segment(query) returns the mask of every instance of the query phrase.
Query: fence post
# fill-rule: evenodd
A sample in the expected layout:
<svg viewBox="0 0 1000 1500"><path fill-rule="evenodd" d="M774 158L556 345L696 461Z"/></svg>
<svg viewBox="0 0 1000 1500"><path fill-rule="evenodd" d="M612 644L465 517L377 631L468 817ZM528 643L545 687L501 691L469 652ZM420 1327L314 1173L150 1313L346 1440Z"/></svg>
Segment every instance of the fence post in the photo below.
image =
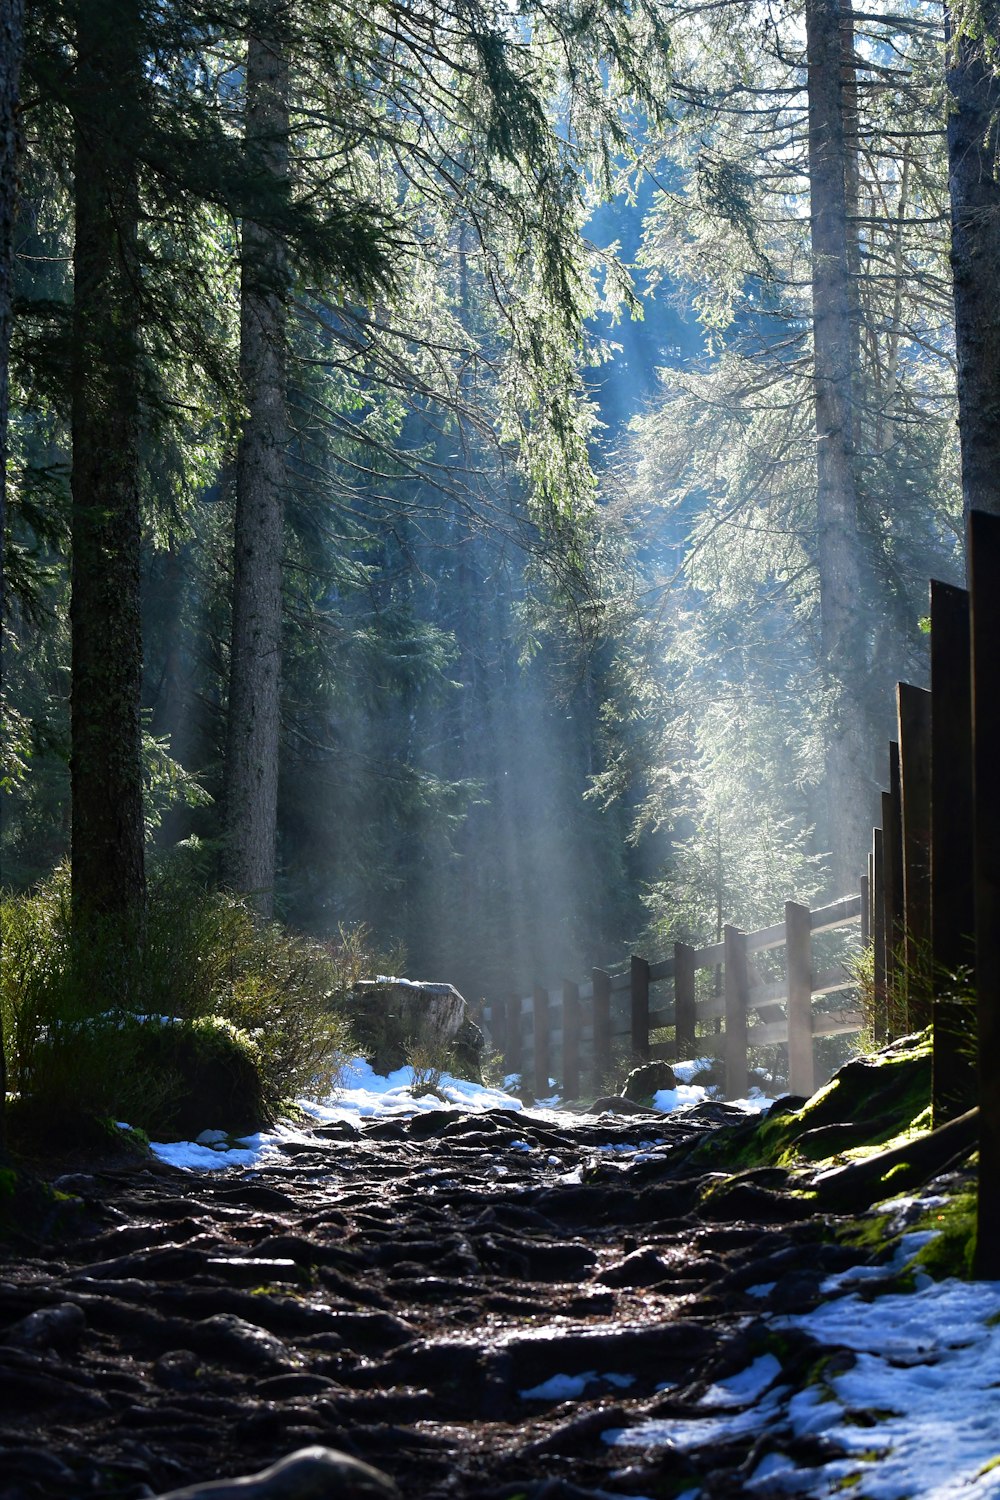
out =
<svg viewBox="0 0 1000 1500"><path fill-rule="evenodd" d="M883 847L883 830L877 827L873 832L873 884L872 888L873 924L873 1033L876 1044L880 1045L885 1041L887 1028L886 1011L886 933L884 889L885 881Z"/></svg>
<svg viewBox="0 0 1000 1500"><path fill-rule="evenodd" d="M976 1243L973 1272L982 1279L1000 1279L1000 772L1000 530L1000 518L972 509L968 521L968 563L971 603L972 723L974 806L974 858L979 1120L980 1154Z"/></svg>
<svg viewBox="0 0 1000 1500"><path fill-rule="evenodd" d="M563 1094L568 1099L578 1099L580 1091L579 1049L580 1035L579 985L566 979L562 985L563 1008Z"/></svg>
<svg viewBox="0 0 1000 1500"><path fill-rule="evenodd" d="M520 996L511 996L506 1003L505 1038L506 1045L505 1060L508 1074L521 1075L523 1070L522 1017L522 1002Z"/></svg>
<svg viewBox="0 0 1000 1500"><path fill-rule="evenodd" d="M683 1061L696 1056L695 1028L696 1021L695 950L691 945L675 941L674 949L675 1048L676 1060Z"/></svg>
<svg viewBox="0 0 1000 1500"><path fill-rule="evenodd" d="M533 992L534 1070L534 1091L536 1098L548 1097L550 1090L549 1080L550 1076L551 1047L549 1003L548 991L536 985Z"/></svg>
<svg viewBox="0 0 1000 1500"><path fill-rule="evenodd" d="M649 962L638 956L632 954L630 965L630 991L631 1047L633 1058L640 1063L647 1063L649 1058Z"/></svg>
<svg viewBox="0 0 1000 1500"><path fill-rule="evenodd" d="M612 1065L610 1011L611 979L606 972L596 968L592 970L593 1006L594 1084L600 1090L611 1071Z"/></svg>
<svg viewBox="0 0 1000 1500"><path fill-rule="evenodd" d="M904 1031L905 992L902 962L905 924L904 915L901 824L901 794L899 748L897 742L890 742L890 788L887 807L883 803L883 830L886 883L887 1015L887 1031L890 1041Z"/></svg>
<svg viewBox="0 0 1000 1500"><path fill-rule="evenodd" d="M789 1090L794 1095L810 1097L815 1090L813 1043L811 950L811 925L809 908L794 902L787 902L785 906L785 924L789 1077Z"/></svg>
<svg viewBox="0 0 1000 1500"><path fill-rule="evenodd" d="M931 935L930 882L931 711L930 692L906 683L897 683L897 704L899 729L904 908L904 946L906 969L907 1028L911 1031L922 1029L931 1021L930 985L928 973Z"/></svg>
<svg viewBox="0 0 1000 1500"><path fill-rule="evenodd" d="M749 988L745 935L733 926L725 925L724 930L724 964L725 1037L724 1046L727 1095L732 1098L745 1097L748 1087L747 1032L747 1016Z"/></svg>
<svg viewBox="0 0 1000 1500"><path fill-rule="evenodd" d="M972 1030L972 1017L963 1016L953 999L954 976L965 970L974 982L974 884L971 685L970 676L969 597L966 591L935 580L931 581L932 790L931 795L931 926L933 1009L933 1120L935 1125L964 1112L975 1103L975 1070L962 1045Z"/></svg>

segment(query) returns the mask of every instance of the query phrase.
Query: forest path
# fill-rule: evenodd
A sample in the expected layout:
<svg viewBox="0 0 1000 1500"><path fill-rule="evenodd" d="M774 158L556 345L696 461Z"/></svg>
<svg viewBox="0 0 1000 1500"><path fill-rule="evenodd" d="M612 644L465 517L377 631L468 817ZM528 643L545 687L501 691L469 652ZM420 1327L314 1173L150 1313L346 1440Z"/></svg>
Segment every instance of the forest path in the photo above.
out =
<svg viewBox="0 0 1000 1500"><path fill-rule="evenodd" d="M88 1204L90 1229L50 1253L8 1258L0 1267L0 1500L134 1500L197 1481L253 1472L310 1443L345 1450L393 1476L404 1496L572 1500L588 1492L662 1498L700 1487L702 1496L738 1495L760 1456L754 1435L706 1435L684 1447L615 1447L604 1435L657 1416L704 1418L704 1387L748 1368L766 1348L762 1311L802 1311L818 1302L822 1277L862 1257L829 1241L828 1223L780 1188L781 1171L752 1172L726 1194L704 1195L718 1176L688 1161L690 1140L743 1114L713 1103L671 1116L583 1116L569 1126L503 1110L467 1115L444 1109L414 1117L318 1127L309 1141L284 1144L281 1164L203 1174L138 1167L58 1179Z"/></svg>

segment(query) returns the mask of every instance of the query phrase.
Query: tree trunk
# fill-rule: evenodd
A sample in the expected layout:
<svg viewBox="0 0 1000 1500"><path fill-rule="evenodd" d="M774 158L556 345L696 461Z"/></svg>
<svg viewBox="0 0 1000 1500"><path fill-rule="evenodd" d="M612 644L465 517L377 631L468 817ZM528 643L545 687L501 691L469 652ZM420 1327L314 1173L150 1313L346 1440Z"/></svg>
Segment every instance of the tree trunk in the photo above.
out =
<svg viewBox="0 0 1000 1500"><path fill-rule="evenodd" d="M6 494L8 451L9 359L12 313L13 247L13 227L17 193L18 113L20 69L23 50L23 0L0 0L0 693L3 685L3 634L5 614L4 543L6 532ZM6 1070L2 1019L0 1015L0 1149L5 1143Z"/></svg>
<svg viewBox="0 0 1000 1500"><path fill-rule="evenodd" d="M997 164L1000 141L1000 79L984 52L984 40L1000 36L1000 6L990 0L976 6L977 35L966 35L959 6L953 8L955 25L948 24L949 65L946 78L950 95L947 128L952 227L952 255L963 501L966 515L973 508L1000 515L1000 296L1000 181Z"/></svg>
<svg viewBox="0 0 1000 1500"><path fill-rule="evenodd" d="M867 716L853 673L862 676L867 655L864 640L863 577L854 438L856 329L851 272L851 230L848 211L848 160L845 106L844 14L839 0L806 0L808 74L808 161L811 203L812 290L817 461L817 515L822 657L833 704L826 761L833 878L840 890L854 889L864 860L873 818L868 803L874 792L869 762Z"/></svg>
<svg viewBox="0 0 1000 1500"><path fill-rule="evenodd" d="M74 926L83 933L94 916L141 924L145 898L141 715L139 419L140 354L137 323L137 171L129 142L138 127L142 61L139 0L118 0L100 5L82 0L76 7L78 58L74 97L75 153L74 303L71 378L72 436L72 678L71 693L72 895Z"/></svg>
<svg viewBox="0 0 1000 1500"><path fill-rule="evenodd" d="M226 879L235 890L250 895L261 916L269 917L273 909L280 718L281 588L287 424L286 399L287 271L283 244L273 232L248 220L243 226L240 359L246 414L237 454L233 613L225 790ZM267 33L250 41L247 62L246 143L249 166L272 177L279 192L288 179L288 74L280 27L282 0L275 0Z"/></svg>

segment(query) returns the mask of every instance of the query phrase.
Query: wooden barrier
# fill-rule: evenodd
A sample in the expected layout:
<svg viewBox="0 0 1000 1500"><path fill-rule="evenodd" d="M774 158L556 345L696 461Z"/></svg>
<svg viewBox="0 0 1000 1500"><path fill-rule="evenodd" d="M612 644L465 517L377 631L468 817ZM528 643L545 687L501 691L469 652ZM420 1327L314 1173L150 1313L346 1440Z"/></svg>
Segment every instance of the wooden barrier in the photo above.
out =
<svg viewBox="0 0 1000 1500"><path fill-rule="evenodd" d="M859 894L811 912L806 907L788 902L784 922L749 934L727 926L723 941L698 949L675 942L671 959L654 963L632 954L626 971L614 974L596 968L586 985L566 981L557 989L535 988L531 997L489 1007L487 1020L495 1046L503 1050L505 1070L529 1077L537 1098L549 1093L549 1077L558 1076L565 1097L578 1098L590 1058L589 1082L595 1093L603 1090L614 1066L615 1042L635 1065L656 1058L689 1058L717 1047L716 1036L698 1038L697 1027L724 1022L721 1040L730 1098L745 1095L748 1084L748 1048L788 1043L792 1092L810 1094L814 1082L813 1037L857 1031L863 1022L857 1009L831 1014L814 1014L813 999L854 988L854 978L840 967L819 975L811 972L813 935L862 922L862 899ZM786 947L785 978L763 981L752 966L752 956ZM722 968L722 992L698 998L697 973ZM674 1040L651 1044L650 1032L673 1028Z"/></svg>

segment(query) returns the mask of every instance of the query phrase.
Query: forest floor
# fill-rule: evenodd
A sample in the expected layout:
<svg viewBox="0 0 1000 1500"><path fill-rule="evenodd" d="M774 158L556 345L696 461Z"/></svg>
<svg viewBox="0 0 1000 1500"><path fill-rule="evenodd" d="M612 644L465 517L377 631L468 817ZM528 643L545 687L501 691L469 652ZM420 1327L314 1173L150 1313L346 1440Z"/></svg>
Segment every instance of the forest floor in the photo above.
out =
<svg viewBox="0 0 1000 1500"><path fill-rule="evenodd" d="M529 1500L806 1495L1000 1496L1000 1284L936 1281L908 1264L930 1235L907 1229L969 1181L962 1169L862 1221L824 1212L776 1166L724 1171L705 1142L747 1138L743 1111L708 1101L673 1114L548 1116L498 1108L324 1123L279 1143L262 1161L196 1174L158 1162L114 1163L56 1176L56 1190L71 1196L59 1238L5 1250L0 1261L0 1500L132 1500L261 1469L310 1444L334 1448L374 1466L419 1500ZM359 1469L332 1488L296 1474L217 1492L218 1500L371 1494Z"/></svg>

